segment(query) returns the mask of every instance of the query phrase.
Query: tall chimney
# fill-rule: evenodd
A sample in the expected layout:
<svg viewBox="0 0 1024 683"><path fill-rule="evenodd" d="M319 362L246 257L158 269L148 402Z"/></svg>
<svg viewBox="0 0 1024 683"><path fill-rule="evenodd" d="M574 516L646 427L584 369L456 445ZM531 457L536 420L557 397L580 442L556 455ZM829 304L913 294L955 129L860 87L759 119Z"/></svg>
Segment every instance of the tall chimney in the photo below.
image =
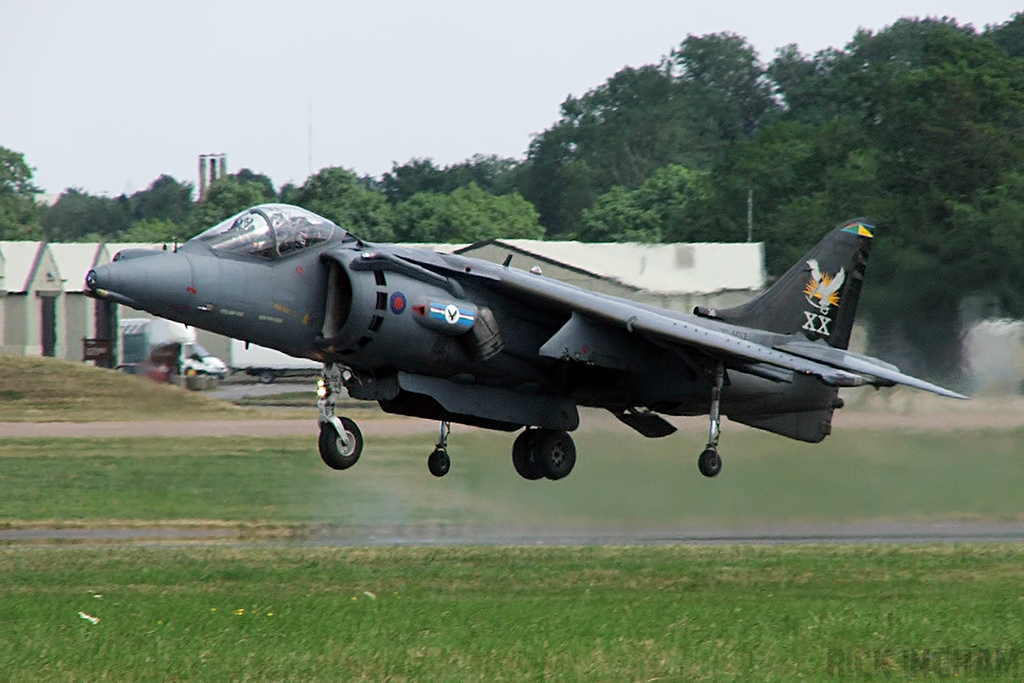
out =
<svg viewBox="0 0 1024 683"><path fill-rule="evenodd" d="M207 168L207 162L206 155L201 154L199 157L199 178L200 182L199 193L199 200L203 202L206 198L207 192L207 182L206 178Z"/></svg>

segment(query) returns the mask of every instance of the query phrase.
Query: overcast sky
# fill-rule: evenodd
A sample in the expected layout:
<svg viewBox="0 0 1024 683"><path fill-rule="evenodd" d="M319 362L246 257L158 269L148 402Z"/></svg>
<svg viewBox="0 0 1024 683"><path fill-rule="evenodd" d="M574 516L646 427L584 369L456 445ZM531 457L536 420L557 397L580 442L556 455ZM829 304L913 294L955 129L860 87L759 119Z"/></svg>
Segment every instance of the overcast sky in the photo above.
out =
<svg viewBox="0 0 1024 683"><path fill-rule="evenodd" d="M560 103L600 84L622 67L656 63L689 34L729 31L747 37L767 62L777 48L795 42L805 54L848 43L859 26L878 31L903 16L950 16L979 28L1008 20L1020 7L1017 2L997 0L863 0L856 2L733 0L522 0L499 2L480 0L331 2L255 0L110 1L0 0L0 145L24 154L35 171L35 183L51 194L71 186L110 196L143 189L163 172L196 183L198 153L227 153L229 173L247 167L270 176L275 184L302 183L310 172L326 166L343 166L375 177L414 157L430 157L443 166L479 153L523 158L531 137L557 121Z"/></svg>

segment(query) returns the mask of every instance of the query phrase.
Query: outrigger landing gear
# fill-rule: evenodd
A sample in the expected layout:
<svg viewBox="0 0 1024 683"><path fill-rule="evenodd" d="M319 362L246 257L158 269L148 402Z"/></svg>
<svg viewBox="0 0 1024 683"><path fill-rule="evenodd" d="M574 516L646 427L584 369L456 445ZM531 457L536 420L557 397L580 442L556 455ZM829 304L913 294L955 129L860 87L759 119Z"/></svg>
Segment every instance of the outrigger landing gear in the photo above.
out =
<svg viewBox="0 0 1024 683"><path fill-rule="evenodd" d="M319 413L318 420L320 428L319 451L322 459L331 468L340 470L349 468L357 462L363 448L363 438L359 429L355 422L348 418L334 415L335 395L341 391L344 385L344 380L351 379L351 371L332 363L325 363L317 391L318 399L317 404Z"/></svg>
<svg viewBox="0 0 1024 683"><path fill-rule="evenodd" d="M720 432L720 412L721 392L724 381L724 364L719 362L716 367L709 414L710 419L709 438L706 448L700 455L698 459L698 467L702 475L710 478L718 475L721 470L722 462L717 450L718 441Z"/></svg>
<svg viewBox="0 0 1024 683"><path fill-rule="evenodd" d="M436 477L443 477L449 472L451 465L450 459L447 450L448 437L450 433L450 423L446 421L441 421L439 427L439 435L438 442L434 450L428 458L427 464L429 472Z"/></svg>

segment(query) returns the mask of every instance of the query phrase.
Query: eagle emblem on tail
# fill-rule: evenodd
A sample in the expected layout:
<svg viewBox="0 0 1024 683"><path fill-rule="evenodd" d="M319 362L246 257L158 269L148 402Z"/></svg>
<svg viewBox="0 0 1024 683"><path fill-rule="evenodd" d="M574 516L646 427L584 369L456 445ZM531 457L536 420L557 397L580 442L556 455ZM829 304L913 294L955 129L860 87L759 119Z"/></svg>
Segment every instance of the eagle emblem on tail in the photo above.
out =
<svg viewBox="0 0 1024 683"><path fill-rule="evenodd" d="M832 306L838 306L840 302L839 292L845 281L845 272L842 268L833 276L822 272L818 263L815 259L807 260L811 273L810 279L803 291L808 302L820 311L822 315L826 315Z"/></svg>

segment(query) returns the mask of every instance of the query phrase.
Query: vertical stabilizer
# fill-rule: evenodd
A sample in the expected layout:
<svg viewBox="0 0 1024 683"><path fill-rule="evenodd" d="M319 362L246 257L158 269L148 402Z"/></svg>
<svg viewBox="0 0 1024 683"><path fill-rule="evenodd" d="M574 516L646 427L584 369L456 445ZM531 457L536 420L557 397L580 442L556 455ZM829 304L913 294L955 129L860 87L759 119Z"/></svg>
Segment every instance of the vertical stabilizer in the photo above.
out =
<svg viewBox="0 0 1024 683"><path fill-rule="evenodd" d="M750 302L734 308L718 310L698 309L698 314L736 324L784 334L803 334L810 340L822 339L833 347L843 349L848 347L875 227L872 219L860 218L838 225L765 292Z"/></svg>

